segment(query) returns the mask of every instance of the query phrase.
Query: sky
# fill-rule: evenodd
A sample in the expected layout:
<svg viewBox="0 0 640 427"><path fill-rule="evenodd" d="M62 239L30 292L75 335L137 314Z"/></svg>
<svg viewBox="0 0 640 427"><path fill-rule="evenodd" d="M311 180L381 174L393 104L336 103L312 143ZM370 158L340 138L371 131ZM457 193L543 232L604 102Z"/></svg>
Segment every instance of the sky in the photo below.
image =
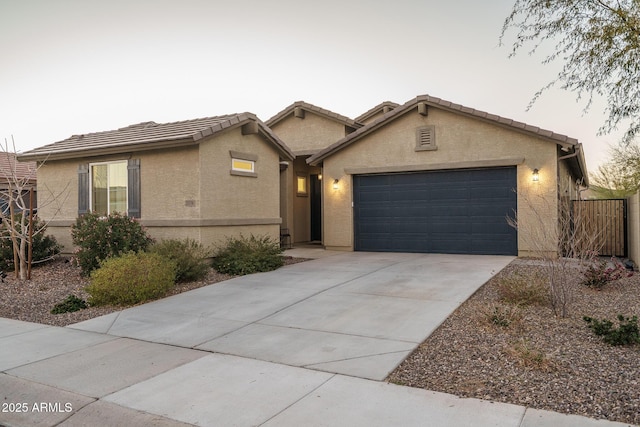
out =
<svg viewBox="0 0 640 427"><path fill-rule="evenodd" d="M544 54L508 56L515 32L509 32L502 47L499 42L502 25L513 5L513 0L393 0L241 0L237 1L201 0L0 0L0 141L15 142L15 151L22 152L84 133L110 130L146 121L168 122L250 111L265 121L294 102L302 100L353 119L383 101L403 103L419 95L430 95L577 138L584 146L590 172L608 157L608 146L617 144L623 131L600 137L597 133L604 120L604 102L598 98L587 115L573 93L551 88L527 112L527 106L537 91L554 79L562 64L541 65Z"/></svg>

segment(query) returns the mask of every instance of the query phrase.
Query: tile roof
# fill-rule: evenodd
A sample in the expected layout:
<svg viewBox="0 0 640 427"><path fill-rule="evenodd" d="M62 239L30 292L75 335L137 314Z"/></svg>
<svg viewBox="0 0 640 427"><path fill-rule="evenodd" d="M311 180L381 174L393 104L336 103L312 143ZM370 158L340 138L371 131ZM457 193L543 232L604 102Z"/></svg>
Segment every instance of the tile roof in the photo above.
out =
<svg viewBox="0 0 640 427"><path fill-rule="evenodd" d="M375 106L366 112L355 118L355 122L364 122L369 118L380 112L384 112L386 106L387 110L392 110L400 106L397 103L389 101L385 101Z"/></svg>
<svg viewBox="0 0 640 427"><path fill-rule="evenodd" d="M272 126L279 122L291 114L292 114L295 108L302 108L302 109L341 123L354 129L363 126L354 120L326 109L321 108L309 103L302 101L297 101L287 107L265 122L268 126Z"/></svg>
<svg viewBox="0 0 640 427"><path fill-rule="evenodd" d="M120 152L130 149L152 149L175 145L181 143L196 143L201 139L249 121L257 122L263 135L276 145L279 150L289 157L293 158L293 154L279 138L252 113L242 113L203 118L168 123L144 122L113 130L84 134L74 135L64 140L43 146L18 155L18 159L32 159L43 160L49 158L68 158Z"/></svg>
<svg viewBox="0 0 640 427"><path fill-rule="evenodd" d="M0 151L0 182L6 182L11 179L26 180L27 183L31 182L35 182L37 166L35 162L20 162L16 161L16 154L11 152Z"/></svg>
<svg viewBox="0 0 640 427"><path fill-rule="evenodd" d="M390 111L374 121L364 126L349 134L344 138L310 157L307 161L311 164L316 164L325 158L344 147L349 145L364 136L383 126L388 122L393 120L412 110L417 104L422 103L452 112L469 116L511 128L548 139L565 146L574 146L579 144L577 139L573 138L547 130L510 119L471 108L435 97L427 95L421 95Z"/></svg>

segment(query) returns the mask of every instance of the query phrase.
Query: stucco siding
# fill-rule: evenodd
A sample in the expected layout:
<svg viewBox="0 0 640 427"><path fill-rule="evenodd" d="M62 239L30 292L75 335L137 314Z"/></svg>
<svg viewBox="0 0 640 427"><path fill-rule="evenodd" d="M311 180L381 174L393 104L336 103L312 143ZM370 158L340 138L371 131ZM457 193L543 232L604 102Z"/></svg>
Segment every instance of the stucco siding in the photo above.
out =
<svg viewBox="0 0 640 427"><path fill-rule="evenodd" d="M46 221L57 220L73 220L77 217L78 205L78 185L77 181L78 165L82 162L75 160L67 160L63 161L48 161L41 164L37 174L39 189L37 196L38 200L38 216Z"/></svg>
<svg viewBox="0 0 640 427"><path fill-rule="evenodd" d="M279 185L279 156L275 149L270 146L258 135L242 135L239 128L200 143L200 169L201 219L225 219L280 218ZM231 159L230 150L257 156L255 163L255 177L231 175Z"/></svg>
<svg viewBox="0 0 640 427"><path fill-rule="evenodd" d="M325 203L324 218L324 242L327 247L336 249L353 250L352 173L376 173L418 170L517 165L518 203L519 239L519 253L523 254L542 249L554 251L555 247L552 242L541 249L525 236L535 231L536 221L542 221L541 226L548 226L554 229L557 219L556 179L557 175L556 144L509 129L475 119L430 107L427 117L412 111L364 137L324 160L323 167ZM436 150L416 151L416 132L418 128L435 125ZM535 167L540 170L540 181L532 183L532 172ZM339 179L338 190L333 190L333 179Z"/></svg>
<svg viewBox="0 0 640 427"><path fill-rule="evenodd" d="M301 153L309 154L323 149L341 139L345 136L345 125L309 112L305 111L305 118L298 118L291 115L284 119L273 125L272 129L285 144L295 153Z"/></svg>
<svg viewBox="0 0 640 427"><path fill-rule="evenodd" d="M198 146L193 146L188 148L146 152L133 154L132 158L140 158L141 204L141 221L156 220L166 220L199 219L200 213L199 174L200 170Z"/></svg>
<svg viewBox="0 0 640 427"><path fill-rule="evenodd" d="M258 134L242 135L239 127L189 147L164 149L110 156L47 162L39 171L38 176L41 190L38 195L40 217L51 222L48 232L56 237L64 247L64 252L69 253L73 250L70 228L78 216L78 164L133 159L140 159L141 216L140 221L155 239L178 238L193 238L207 245L217 243L228 235L270 234L275 238L279 236L280 218L279 188L280 184L279 153ZM256 156L254 177L231 175L231 151L246 153ZM64 194L51 201L52 193L46 189L52 189L59 194L64 188Z"/></svg>

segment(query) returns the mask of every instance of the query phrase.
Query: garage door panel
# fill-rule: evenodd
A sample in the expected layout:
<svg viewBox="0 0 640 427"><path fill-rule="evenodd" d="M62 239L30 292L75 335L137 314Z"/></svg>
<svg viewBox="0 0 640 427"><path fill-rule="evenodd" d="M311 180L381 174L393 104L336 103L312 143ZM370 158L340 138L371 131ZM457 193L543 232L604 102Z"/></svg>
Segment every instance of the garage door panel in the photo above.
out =
<svg viewBox="0 0 640 427"><path fill-rule="evenodd" d="M489 188L478 188L470 190L470 198L474 200L480 200L488 199L502 200L509 199L516 193L511 189L507 188L495 187Z"/></svg>
<svg viewBox="0 0 640 427"><path fill-rule="evenodd" d="M389 232L397 234L406 234L410 236L421 233L429 233L431 229L431 225L427 223L423 222L405 221L395 221L390 223Z"/></svg>
<svg viewBox="0 0 640 427"><path fill-rule="evenodd" d="M507 224L507 216L513 217L516 209L516 167L486 169L438 171L419 173L354 176L354 210L355 250L456 253L499 254L517 254L517 232Z"/></svg>
<svg viewBox="0 0 640 427"><path fill-rule="evenodd" d="M426 190L407 188L394 189L394 191L389 195L389 200L393 202L400 202L413 199L420 201L429 200L429 191L425 189Z"/></svg>
<svg viewBox="0 0 640 427"><path fill-rule="evenodd" d="M429 197L430 200L437 200L446 201L451 200L453 201L466 200L470 198L469 189L449 188L438 188L430 192Z"/></svg>
<svg viewBox="0 0 640 427"><path fill-rule="evenodd" d="M386 191L374 191L370 192L364 192L360 194L359 201L364 204L368 203L375 204L383 202L388 202L390 199L390 194Z"/></svg>

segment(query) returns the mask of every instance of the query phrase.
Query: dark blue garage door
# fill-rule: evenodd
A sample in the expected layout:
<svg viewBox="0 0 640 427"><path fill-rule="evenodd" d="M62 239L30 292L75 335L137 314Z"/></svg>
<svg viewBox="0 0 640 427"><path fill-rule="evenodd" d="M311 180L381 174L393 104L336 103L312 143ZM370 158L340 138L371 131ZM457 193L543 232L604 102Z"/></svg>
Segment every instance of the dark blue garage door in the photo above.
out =
<svg viewBox="0 0 640 427"><path fill-rule="evenodd" d="M364 251L420 252L433 253L517 255L517 231L507 223L507 217L514 217L517 208L516 191L516 167L455 170L354 176L354 212L355 250Z"/></svg>

